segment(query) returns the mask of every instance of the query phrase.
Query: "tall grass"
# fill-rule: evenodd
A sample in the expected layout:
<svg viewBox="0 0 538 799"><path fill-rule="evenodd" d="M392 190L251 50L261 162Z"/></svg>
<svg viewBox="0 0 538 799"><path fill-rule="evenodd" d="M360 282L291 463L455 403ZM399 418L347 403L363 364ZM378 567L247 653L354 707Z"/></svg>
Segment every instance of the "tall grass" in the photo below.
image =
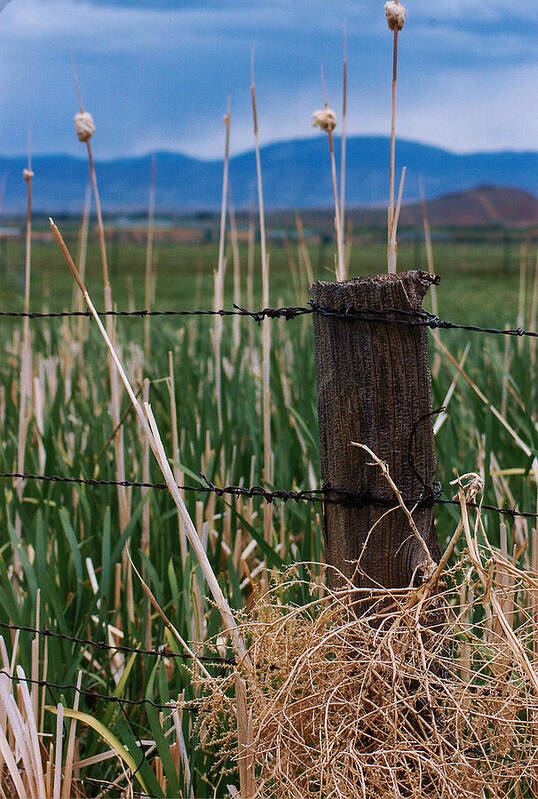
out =
<svg viewBox="0 0 538 799"><path fill-rule="evenodd" d="M179 644L153 606L148 612L148 596L136 576L130 589L120 565L125 544L163 612L183 638L203 654L216 653L204 643L221 632L219 612L205 595L203 574L182 541L176 510L166 492L133 490L133 514L124 530L114 488L28 482L21 500L9 481L1 480L0 617L19 625L35 626L38 591L40 595L40 626L77 636L138 646L166 644L179 654ZM211 480L234 484L260 483L264 464L263 387L260 374L251 368L250 342L261 352L261 331L249 320L241 320L239 347L234 346L231 319L222 339L222 434L219 430L210 320L193 318L170 321L154 319L152 359L144 362L144 326L135 319L124 319L116 332L133 385L149 380L149 398L177 476L196 485L202 472ZM76 319L32 321L32 373L42 384L43 422L31 418L24 467L39 474L43 466L39 446L45 450L47 474L116 479L106 362L101 342L92 323L87 340L78 343ZM274 505L274 528L280 531L277 542L265 540L262 502L185 493L185 501L221 586L234 609L247 608L258 598L260 571L301 562L323 562L323 541L319 507L308 504ZM148 706L121 707L82 695L79 710L100 721L141 765L138 773L150 794L174 796L191 789L195 796L223 795L234 778L215 771L205 743L204 725L187 709L181 719ZM272 325L271 372L271 425L275 486L306 487L319 480L315 379L310 318ZM445 485L455 472L484 470L487 500L532 509L536 504L536 489L528 456L465 380L459 378L436 440L440 478ZM81 671L83 688L138 700L150 697L159 703L196 695L189 661L115 655L59 639L47 639L47 680L62 684L75 684ZM504 358L504 342L441 332L443 344L458 358L467 340L471 346L464 370L494 406L501 407L505 364L509 362L507 420L531 450L537 448L528 342L507 344L511 358ZM0 470L14 472L17 461L18 388L21 362L19 324L3 319L0 413ZM121 775L114 749L88 721L78 721L74 776L84 778L89 795L90 778L114 781ZM161 480L155 463L145 461L134 413L124 418L126 478ZM506 546L526 566L534 555L532 525L522 520L507 520ZM35 655L30 634L6 635L7 652L31 675ZM433 385L435 407L440 407L455 374L445 357ZM211 268L207 260L206 278L190 281L197 293L191 304L211 306ZM458 509L440 509L437 514L439 536L445 542L453 531ZM74 691L40 693L40 704L74 706ZM502 529L497 514L485 515L489 542L500 545ZM9 579L16 551L21 561L20 590ZM285 302L304 302L284 281L278 291ZM155 302L164 305L170 283L165 271ZM43 712L43 730L55 735L56 719L49 711ZM449 284L437 294L441 310L451 301ZM231 305L234 278L230 276L224 287L224 304ZM92 243L89 254L89 278L95 280L96 254ZM475 306L468 305L469 319L482 312L478 293ZM308 281L304 267L297 278L305 295ZM225 635L220 643L221 655L232 653ZM308 599L297 585L294 600L302 604ZM44 647L39 651L39 674L44 669ZM185 267L196 253L185 249ZM311 266L323 278L325 264ZM144 248L137 255L143 274ZM81 349L80 357L72 357L75 342ZM121 412L128 409L127 397L121 398ZM155 746L143 761L140 752ZM133 280L140 292L144 281ZM138 739L154 741L140 747Z"/></svg>

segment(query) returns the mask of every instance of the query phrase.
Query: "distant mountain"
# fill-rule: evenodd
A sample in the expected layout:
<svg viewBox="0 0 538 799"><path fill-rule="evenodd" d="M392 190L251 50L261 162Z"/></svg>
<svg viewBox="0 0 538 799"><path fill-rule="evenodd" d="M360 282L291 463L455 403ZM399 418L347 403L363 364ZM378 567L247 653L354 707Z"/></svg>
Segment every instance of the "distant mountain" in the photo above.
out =
<svg viewBox="0 0 538 799"><path fill-rule="evenodd" d="M411 141L401 140L397 146L397 175L403 165L408 166L404 197L408 203L419 197L419 180L422 175L427 198L432 198L452 192L460 192L484 184L516 187L538 194L538 152L501 152L460 155ZM261 152L265 201L268 209L302 208L325 208L331 205L332 191L327 137L321 135L317 138L281 142L265 146ZM157 207L162 212L214 211L220 207L222 172L222 162L193 159L179 153L162 152L157 154ZM79 212L82 206L88 172L86 159L61 155L34 156L34 208L46 213ZM380 205L386 203L388 191L389 139L382 137L359 136L348 139L347 203L349 207ZM97 166L103 208L111 212L144 210L147 205L150 169L150 155L99 162ZM3 189L3 210L11 213L25 210L25 188L21 173L26 161L23 157L0 158L0 185ZM232 158L230 166L230 176L236 208L248 208L252 196L256 196L254 152L250 151ZM338 157L341 143L336 140Z"/></svg>

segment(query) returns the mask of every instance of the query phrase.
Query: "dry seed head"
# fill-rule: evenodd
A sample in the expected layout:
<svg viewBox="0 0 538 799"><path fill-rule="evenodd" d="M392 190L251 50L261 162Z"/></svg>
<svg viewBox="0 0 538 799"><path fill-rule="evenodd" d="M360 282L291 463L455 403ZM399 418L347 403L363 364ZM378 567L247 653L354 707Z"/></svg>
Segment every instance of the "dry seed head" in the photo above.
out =
<svg viewBox="0 0 538 799"><path fill-rule="evenodd" d="M94 121L90 112L82 111L75 115L74 120L75 128L79 141L84 142L89 141L95 132L96 129Z"/></svg>
<svg viewBox="0 0 538 799"><path fill-rule="evenodd" d="M27 182L29 182L34 176L34 172L30 169L27 168L23 169L23 179Z"/></svg>
<svg viewBox="0 0 538 799"><path fill-rule="evenodd" d="M395 32L398 32L402 30L405 24L406 16L406 9L400 3L391 1L385 3L384 7L388 25L390 29Z"/></svg>
<svg viewBox="0 0 538 799"><path fill-rule="evenodd" d="M313 115L313 121L312 125L315 127L319 126L323 130L329 133L333 131L337 124L336 113L328 107L323 108L325 109L317 110Z"/></svg>

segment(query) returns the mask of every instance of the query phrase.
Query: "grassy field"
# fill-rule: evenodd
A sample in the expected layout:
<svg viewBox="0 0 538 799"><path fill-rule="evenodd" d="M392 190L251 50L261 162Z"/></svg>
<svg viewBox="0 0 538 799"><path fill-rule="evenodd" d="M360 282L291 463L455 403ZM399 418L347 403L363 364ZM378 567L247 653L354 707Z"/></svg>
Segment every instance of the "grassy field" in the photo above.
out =
<svg viewBox="0 0 538 799"><path fill-rule="evenodd" d="M151 648L166 643L177 652L181 651L121 554L126 543L163 611L185 639L202 644L220 631L220 617L207 596L203 576L189 553L182 560L176 511L167 492L135 489L128 495L130 524L121 530L116 489L27 481L21 500L12 480L0 480L0 621L43 627L83 638L120 641L112 627L121 631L121 644ZM169 454L173 448L168 352L172 352L180 461L174 464L188 483L198 483L202 472L217 485L262 482L263 444L259 327L248 319L223 321L222 431L217 424L211 320L194 318L151 319L151 359L143 360L144 322L134 318L117 320L117 335L134 386L150 379L149 397ZM106 351L93 326L69 320L32 320L32 371L43 406L43 421L32 417L24 461L26 472L114 480L117 476L110 411ZM221 585L233 608L248 608L256 598L262 561L278 570L296 562L324 559L319 509L307 503L275 504L272 544L263 542L262 503L187 494L185 499ZM80 709L102 722L125 745L137 764L136 789L157 796L184 796L189 778L195 797L225 795L230 777L216 760L202 723L187 711L180 722L190 769L166 736L174 723L169 713L149 705L119 705L91 696L80 696ZM310 317L272 323L271 418L276 488L312 488L320 484L315 379ZM437 438L438 478L446 489L455 473L483 470L487 501L533 509L536 505L536 487L527 473L531 460L468 384L460 378ZM21 632L15 660L29 673L62 686L75 684L80 670L85 690L163 704L185 692L186 700L195 696L190 665L179 660L111 654L68 640L49 638L32 654L32 634ZM440 315L456 321L501 327L518 323L520 244L436 243L436 269L443 279L438 292ZM538 448L530 341L447 331L440 337L456 358L467 343L471 345L465 370L532 451ZM216 252L214 244L157 246L155 308L211 308ZM17 470L21 320L3 319L0 367L0 471ZM55 245L45 242L33 244L32 310L70 308L74 283ZM144 247L128 244L109 247L113 297L119 308L144 307ZM285 247L271 245L271 304L305 304L309 288L300 270L294 284ZM0 311L22 308L23 269L21 244L10 243L0 257L3 272ZM132 412L123 425L126 479L163 479L151 458L146 468L138 428ZM358 241L352 246L351 275L385 271L385 245ZM91 779L111 782L122 776L115 757L77 769L86 796L97 796L100 789ZM73 689L34 690L46 732L53 732L57 720L42 704L73 706ZM79 722L76 760L88 759L111 747L88 723ZM529 564L531 524L508 519L508 551L524 540L520 561ZM443 357L433 382L434 408L442 405L455 371ZM92 242L88 264L88 285L97 307L103 307L97 246ZM410 242L399 248L399 268L425 267L425 250ZM320 253L312 244L310 252L315 278L332 279L330 246ZM439 539L445 544L454 530L459 511L451 507L437 510ZM489 541L500 544L500 519L495 513L485 516ZM156 750L141 758L139 739L156 741ZM226 283L226 307L232 303L231 255ZM526 320L528 325L533 269L529 263ZM254 278L254 307L261 307L258 277ZM306 602L306 589L296 588L294 601ZM244 306L246 249L241 249ZM4 632L10 657L13 651L14 635ZM91 329L83 342L78 334ZM240 339L232 338L237 323Z"/></svg>

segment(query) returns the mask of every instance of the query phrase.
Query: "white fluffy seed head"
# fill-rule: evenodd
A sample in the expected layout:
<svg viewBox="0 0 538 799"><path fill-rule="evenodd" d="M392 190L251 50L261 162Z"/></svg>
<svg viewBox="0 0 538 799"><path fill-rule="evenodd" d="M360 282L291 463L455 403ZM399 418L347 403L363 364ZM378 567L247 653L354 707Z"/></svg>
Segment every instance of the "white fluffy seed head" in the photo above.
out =
<svg viewBox="0 0 538 799"><path fill-rule="evenodd" d="M312 125L315 127L319 127L327 132L332 132L335 128L337 124L337 120L335 112L327 106L325 108L314 112Z"/></svg>
<svg viewBox="0 0 538 799"><path fill-rule="evenodd" d="M28 168L24 168L23 171L23 179L27 182L31 180L34 176L34 172Z"/></svg>
<svg viewBox="0 0 538 799"><path fill-rule="evenodd" d="M75 115L74 120L75 128L79 141L84 142L89 141L95 132L96 129L92 114L83 110Z"/></svg>
<svg viewBox="0 0 538 799"><path fill-rule="evenodd" d="M406 9L400 3L391 1L386 2L384 7L388 25L391 30L397 32L401 31L405 25L406 15Z"/></svg>

